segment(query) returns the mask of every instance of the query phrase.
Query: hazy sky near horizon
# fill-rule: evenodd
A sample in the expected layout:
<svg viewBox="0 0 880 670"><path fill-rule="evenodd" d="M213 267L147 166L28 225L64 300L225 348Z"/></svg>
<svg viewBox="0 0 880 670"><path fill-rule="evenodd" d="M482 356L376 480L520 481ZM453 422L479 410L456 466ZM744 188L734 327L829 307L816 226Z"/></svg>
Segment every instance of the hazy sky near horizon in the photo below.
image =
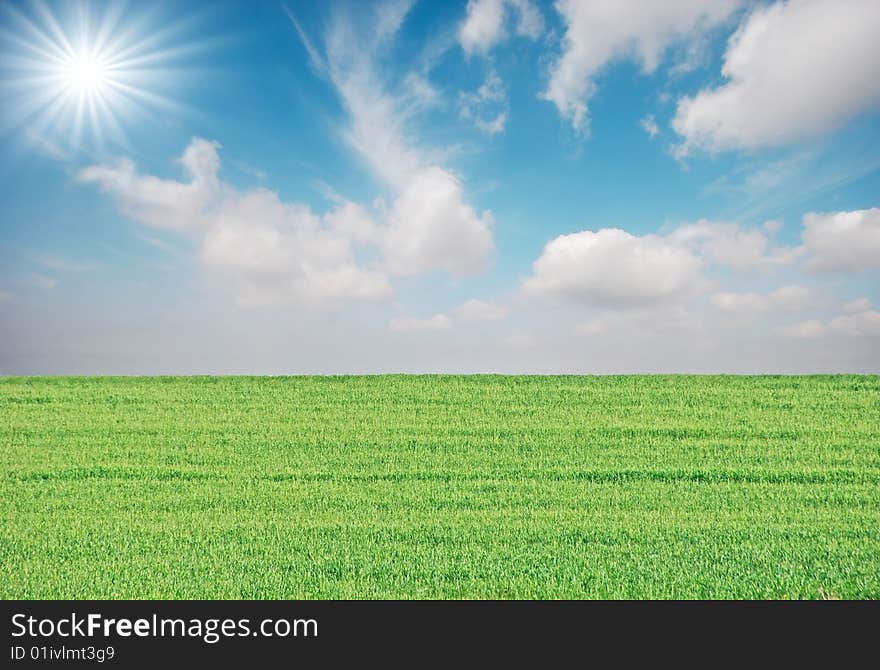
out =
<svg viewBox="0 0 880 670"><path fill-rule="evenodd" d="M587 373L681 372L766 373L843 372L880 373L880 5L876 0L667 0L500 0L348 2L45 2L10 0L0 13L0 374L262 374L418 372Z"/></svg>

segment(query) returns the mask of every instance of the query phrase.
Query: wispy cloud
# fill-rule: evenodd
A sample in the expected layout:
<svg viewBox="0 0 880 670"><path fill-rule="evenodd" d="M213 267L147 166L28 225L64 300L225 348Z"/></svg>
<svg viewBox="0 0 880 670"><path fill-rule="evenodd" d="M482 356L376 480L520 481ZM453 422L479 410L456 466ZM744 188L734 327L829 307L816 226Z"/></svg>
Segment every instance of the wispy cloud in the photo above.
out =
<svg viewBox="0 0 880 670"><path fill-rule="evenodd" d="M179 252L178 248L166 241L158 237L138 232L136 232L135 237L156 249L157 249L167 254L174 255Z"/></svg>
<svg viewBox="0 0 880 670"><path fill-rule="evenodd" d="M34 258L36 262L46 268L60 272L78 273L95 271L99 266L98 262L87 260L74 259L51 255L41 255Z"/></svg>
<svg viewBox="0 0 880 670"><path fill-rule="evenodd" d="M653 139L659 132L659 127L653 115L648 115L641 120L640 123L641 128Z"/></svg>
<svg viewBox="0 0 880 670"><path fill-rule="evenodd" d="M854 137L839 137L835 142L823 141L813 143L809 146L787 150L773 158L745 158L729 171L708 183L702 191L707 195L719 195L728 198L731 205L726 215L731 218L745 220L774 214L784 208L797 206L840 188L880 169L880 135L875 131L869 131Z"/></svg>
<svg viewBox="0 0 880 670"><path fill-rule="evenodd" d="M459 114L462 119L471 122L479 129L489 134L494 135L503 132L507 121L509 104L506 91L502 81L496 72L491 71L484 82L476 91L459 93Z"/></svg>
<svg viewBox="0 0 880 670"><path fill-rule="evenodd" d="M493 245L491 212L478 214L468 202L461 178L442 164L448 149L436 149L419 140L419 116L434 103L437 93L424 74L405 69L401 72L381 67L411 6L410 2L392 2L361 9L370 13L372 24L355 26L351 16L344 12L337 12L323 35L319 51L297 23L307 49L320 64L325 77L332 84L347 114L347 123L340 131L343 138L369 169L396 196L388 211L388 231L383 245L391 274L410 275L441 269L457 275L473 274L486 268Z"/></svg>
<svg viewBox="0 0 880 670"><path fill-rule="evenodd" d="M30 273L23 278L23 283L44 290L50 290L55 288L59 283L58 279L38 273Z"/></svg>
<svg viewBox="0 0 880 670"><path fill-rule="evenodd" d="M33 128L29 127L25 131L26 137L30 144L42 153L52 159L64 163L68 163L73 160L73 156L70 151L64 148L59 144Z"/></svg>

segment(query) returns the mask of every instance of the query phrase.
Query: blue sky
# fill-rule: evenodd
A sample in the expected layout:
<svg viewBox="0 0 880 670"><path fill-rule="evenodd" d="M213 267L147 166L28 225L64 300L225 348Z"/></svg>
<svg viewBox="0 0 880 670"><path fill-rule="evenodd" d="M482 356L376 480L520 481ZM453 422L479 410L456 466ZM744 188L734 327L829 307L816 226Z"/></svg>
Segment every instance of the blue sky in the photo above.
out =
<svg viewBox="0 0 880 670"><path fill-rule="evenodd" d="M870 0L673 0L663 3L585 0L474 0L459 2L19 2L0 7L0 374L496 372L880 372L880 23L880 5Z"/></svg>

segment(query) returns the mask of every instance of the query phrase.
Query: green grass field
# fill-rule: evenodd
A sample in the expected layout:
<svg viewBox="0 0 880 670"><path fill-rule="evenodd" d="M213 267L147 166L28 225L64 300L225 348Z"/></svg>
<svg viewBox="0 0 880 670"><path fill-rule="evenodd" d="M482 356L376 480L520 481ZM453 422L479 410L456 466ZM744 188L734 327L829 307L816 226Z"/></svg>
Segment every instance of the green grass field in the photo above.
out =
<svg viewBox="0 0 880 670"><path fill-rule="evenodd" d="M376 377L211 378L0 378L0 458L3 464L0 552L0 597L22 598L880 598L880 376L765 377L536 377L380 376Z"/></svg>

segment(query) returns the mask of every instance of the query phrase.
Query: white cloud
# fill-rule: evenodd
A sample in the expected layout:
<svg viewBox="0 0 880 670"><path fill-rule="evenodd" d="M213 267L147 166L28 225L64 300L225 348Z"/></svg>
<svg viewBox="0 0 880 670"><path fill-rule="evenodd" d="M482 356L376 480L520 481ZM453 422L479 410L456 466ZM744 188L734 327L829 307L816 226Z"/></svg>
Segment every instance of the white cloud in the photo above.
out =
<svg viewBox="0 0 880 670"><path fill-rule="evenodd" d="M334 80L348 112L351 123L343 134L346 141L365 161L369 167L382 181L396 189L403 188L415 172L428 161L427 150L419 145L410 135L408 128L409 117L404 111L401 101L385 93L370 71L362 69L356 73L337 72Z"/></svg>
<svg viewBox="0 0 880 670"><path fill-rule="evenodd" d="M464 322L492 322L502 320L508 316L510 310L505 306L476 299L471 299L462 304L454 310L454 315L457 320Z"/></svg>
<svg viewBox="0 0 880 670"><path fill-rule="evenodd" d="M466 17L459 30L459 41L465 53L470 54L476 51L486 53L494 46L507 38L505 24L509 17L515 14L517 19L515 31L518 35L535 39L543 32L544 25L542 16L531 0L469 0L466 11Z"/></svg>
<svg viewBox="0 0 880 670"><path fill-rule="evenodd" d="M780 288L769 294L768 298L772 308L787 311L797 311L819 307L822 303L820 296L813 290L807 287L796 285L788 285Z"/></svg>
<svg viewBox="0 0 880 670"><path fill-rule="evenodd" d="M807 256L805 265L808 270L819 272L857 272L880 269L880 207L872 209L826 213L809 213L804 216L802 237L804 249Z"/></svg>
<svg viewBox="0 0 880 670"><path fill-rule="evenodd" d="M874 310L870 310L854 314L839 316L835 318L828 324L828 328L833 331L840 332L852 336L880 336L880 312Z"/></svg>
<svg viewBox="0 0 880 670"><path fill-rule="evenodd" d="M471 299L454 309L451 314L438 313L429 318L403 317L395 317L389 323L389 330L396 332L428 332L450 329L456 323L486 323L498 321L507 317L510 309L501 305L476 299Z"/></svg>
<svg viewBox="0 0 880 670"><path fill-rule="evenodd" d="M661 2L645 2L641 0L558 0L555 6L566 26L562 55L550 68L550 81L543 97L555 104L560 114L571 123L576 131L586 134L589 127L588 103L596 89L595 78L610 61L627 59L638 61L647 74L656 69L668 47L675 43L699 40L706 31L727 19L739 4L741 0L665 0Z"/></svg>
<svg viewBox="0 0 880 670"><path fill-rule="evenodd" d="M686 43L682 48L678 49L674 57L675 61L671 66L669 72L672 77L679 77L691 73L706 65L710 57L710 51L711 41L707 35L702 35Z"/></svg>
<svg viewBox="0 0 880 670"><path fill-rule="evenodd" d="M204 140L196 138L187 150L189 159L180 161L188 171L191 181L185 183L172 180L164 180L157 177L137 175L133 162L126 160L121 161L115 166L91 166L79 172L79 180L98 183L105 192L126 194L120 202L123 214L157 228L182 230L202 228L206 223L202 215L208 204L220 196L220 189L215 170L210 171L214 164L207 162L200 164L198 160L202 150L208 147L216 152L217 146ZM190 152L197 144L198 150Z"/></svg>
<svg viewBox="0 0 880 670"><path fill-rule="evenodd" d="M782 311L799 311L820 306L821 301L814 291L806 287L797 285L788 285L780 288L766 295L751 292L747 293L721 292L714 294L711 299L712 304L719 309L730 312L752 312L773 310Z"/></svg>
<svg viewBox="0 0 880 670"><path fill-rule="evenodd" d="M388 215L388 227L383 244L390 271L397 275L415 275L443 269L456 276L473 274L484 269L493 246L491 230L492 218L488 211L479 216L465 201L459 180L446 170L435 167L420 172L396 200Z"/></svg>
<svg viewBox="0 0 880 670"><path fill-rule="evenodd" d="M702 271L714 268L730 268L740 272L752 271L758 268L790 264L804 253L803 247L779 247L771 244L770 236L779 228L775 223L757 228L746 228L734 223L701 220L695 223L683 224L663 234L633 235L621 229L604 229L559 236L547 244L522 287L526 294L566 296L587 304L630 306L648 306L691 294L708 286ZM796 310L819 306L822 301L812 289L790 284L767 295L719 291L711 298L716 307L728 311ZM582 326L588 331L597 324Z"/></svg>
<svg viewBox="0 0 880 670"><path fill-rule="evenodd" d="M544 21L542 16L536 5L532 0L508 0L517 15L516 33L521 36L537 39L544 32Z"/></svg>
<svg viewBox="0 0 880 670"><path fill-rule="evenodd" d="M428 79L423 73L411 72L404 77L403 84L405 93L402 97L405 103L405 112L409 115L436 107L442 103L442 94Z"/></svg>
<svg viewBox="0 0 880 670"><path fill-rule="evenodd" d="M320 72L327 78L336 91L347 113L349 123L342 130L342 137L381 181L397 190L404 188L415 173L436 161L435 152L420 143L413 129L415 116L436 101L437 93L421 73L409 71L395 87L389 81L379 62L387 54L390 44L412 3L390 3L376 7L373 25L357 25L344 13L337 13L324 36L324 57L320 54L302 30L297 28Z"/></svg>
<svg viewBox="0 0 880 670"><path fill-rule="evenodd" d="M852 313L866 311L870 310L871 304L867 298L859 298L843 305L842 310L847 313Z"/></svg>
<svg viewBox="0 0 880 670"><path fill-rule="evenodd" d="M446 330L452 328L452 320L446 314L438 314L428 318L423 319L408 317L396 317L391 319L388 326L389 330L393 332L405 333L420 332L430 332Z"/></svg>
<svg viewBox="0 0 880 670"><path fill-rule="evenodd" d="M873 310L866 311L839 316L826 323L814 320L797 323L778 329L782 334L787 336L805 339L813 339L833 334L837 334L852 337L880 337L880 312Z"/></svg>
<svg viewBox="0 0 880 670"><path fill-rule="evenodd" d="M5 290L0 289L0 303L7 302L11 301L13 299L14 295L12 292Z"/></svg>
<svg viewBox="0 0 880 670"><path fill-rule="evenodd" d="M324 219L329 229L358 243L365 244L376 244L380 242L383 231L369 211L359 204L343 200L338 202L336 208L324 215Z"/></svg>
<svg viewBox="0 0 880 670"><path fill-rule="evenodd" d="M649 115L640 121L640 125L643 130L653 139L659 132L659 128L653 116L654 115Z"/></svg>
<svg viewBox="0 0 880 670"><path fill-rule="evenodd" d="M478 216L467 201L460 179L438 163L440 153L419 143L412 128L416 115L436 102L437 94L423 74L410 72L398 87L390 86L381 62L410 7L409 1L377 7L375 26L354 25L344 14L338 13L324 40L326 56L322 57L300 29L303 40L338 93L349 117L343 136L379 179L392 189L394 196L381 231L359 216L357 241L374 242L384 251L386 270L395 275L414 275L442 269L459 276L475 273L486 268L493 246L490 211ZM498 95L496 87L488 84L482 96L491 99Z"/></svg>
<svg viewBox="0 0 880 670"><path fill-rule="evenodd" d="M714 263L741 271L749 270L763 264L783 264L791 262L801 252L786 248L771 248L767 229L747 229L735 223L702 220L695 223L680 226L669 236L671 240L694 249Z"/></svg>
<svg viewBox="0 0 880 670"><path fill-rule="evenodd" d="M863 111L880 103L880 77L876 68L880 58L880 4L875 0L802 0L757 7L743 22L728 44L721 73L728 80L719 87L703 89L696 96L680 98L672 126L684 139L678 150L683 155L696 148L712 151L782 144L832 130Z"/></svg>
<svg viewBox="0 0 880 670"><path fill-rule="evenodd" d="M492 135L503 132L507 119L507 112L508 106L507 95L500 77L494 71L489 73L484 83L475 92L460 92L459 97L459 116L465 120L472 121L477 128Z"/></svg>
<svg viewBox="0 0 880 670"><path fill-rule="evenodd" d="M465 52L470 53L476 50L486 51L502 39L504 32L503 24L504 20L505 4L504 0L469 0L467 7L467 16L459 31L459 40Z"/></svg>
<svg viewBox="0 0 880 670"><path fill-rule="evenodd" d="M103 190L113 195L123 213L148 226L175 230L192 235L199 245L199 255L204 265L232 283L238 301L249 306L285 300L319 303L352 300L387 300L391 294L390 283L381 271L358 262L354 249L357 244L375 243L377 227L363 208L352 204L342 204L322 218L304 204L282 202L274 192L262 188L241 192L215 178L220 166L217 144L196 138L189 146L180 161L191 175L191 182L185 183L137 173L129 162L112 167L89 167L78 173L81 181L98 183Z"/></svg>
<svg viewBox="0 0 880 670"><path fill-rule="evenodd" d="M785 223L779 220L767 220L762 224L762 228L768 233L772 235L780 231Z"/></svg>
<svg viewBox="0 0 880 670"><path fill-rule="evenodd" d="M241 192L216 178L220 163L216 144L195 138L181 160L193 179L188 183L137 174L130 162L113 167L89 167L79 173L80 181L97 183L116 198L122 212L145 225L191 233L200 244L200 257L206 266L232 281L239 301L247 305L288 300L317 303L353 300L386 300L392 292L386 274L409 276L443 270L460 277L484 270L493 247L490 212L478 216L465 200L460 182L454 175L436 166L416 173L388 210L379 212L380 222L364 206L342 201L322 217L303 204L282 202L275 193L263 188ZM369 264L358 258L357 246L376 257ZM201 190L204 174L212 176L210 188ZM168 194L181 194L177 201Z"/></svg>
<svg viewBox="0 0 880 670"><path fill-rule="evenodd" d="M226 197L213 216L214 223L207 231L202 241L201 257L205 265L233 281L239 302L248 305L271 304L289 299L301 304L349 301L382 301L391 297L391 288L385 275L378 270L360 265L356 260L353 249L355 238L347 227L338 225L338 219L352 213L339 209L323 220L304 205L282 203L274 192L262 189Z"/></svg>
<svg viewBox="0 0 880 670"><path fill-rule="evenodd" d="M745 312L760 311L769 309L770 303L767 297L756 293L744 293L720 292L712 295L711 302L715 307L724 311L735 312Z"/></svg>
<svg viewBox="0 0 880 670"><path fill-rule="evenodd" d="M826 327L821 321L815 320L809 320L777 328L777 331L782 335L798 339L815 339L821 337L826 331Z"/></svg>
<svg viewBox="0 0 880 670"><path fill-rule="evenodd" d="M382 41L390 39L399 31L406 17L412 8L415 0L389 0L372 7L374 13L375 25L373 31L374 37L376 41Z"/></svg>
<svg viewBox="0 0 880 670"><path fill-rule="evenodd" d="M619 229L602 229L596 232L586 231L557 237L546 245L541 256L533 265L533 274L522 283L526 294L567 297L587 304L622 305L637 305L672 299L690 292L700 281L701 260L682 246L657 235L635 236Z"/></svg>
<svg viewBox="0 0 880 670"><path fill-rule="evenodd" d="M487 119L478 119L474 122L477 128L491 135L499 134L504 131L507 120L507 112L499 112L494 118L486 120Z"/></svg>

